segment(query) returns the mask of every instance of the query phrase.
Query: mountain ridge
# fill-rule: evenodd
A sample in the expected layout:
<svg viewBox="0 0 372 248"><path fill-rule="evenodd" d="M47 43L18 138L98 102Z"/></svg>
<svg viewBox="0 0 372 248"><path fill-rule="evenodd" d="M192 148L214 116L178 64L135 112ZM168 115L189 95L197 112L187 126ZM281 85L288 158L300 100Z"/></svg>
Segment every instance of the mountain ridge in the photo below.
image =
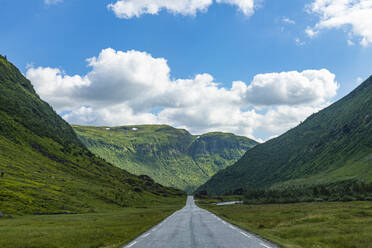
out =
<svg viewBox="0 0 372 248"><path fill-rule="evenodd" d="M177 187L190 193L199 185L206 180L217 171L231 164L237 160L249 149L259 143L242 136L237 136L231 133L213 132L201 135L191 135L186 129L179 129L166 125L135 125L116 127L103 127L81 126L73 125L74 129L78 135L80 139L92 152L118 166L138 175L143 174L149 175L158 182L168 186Z"/></svg>

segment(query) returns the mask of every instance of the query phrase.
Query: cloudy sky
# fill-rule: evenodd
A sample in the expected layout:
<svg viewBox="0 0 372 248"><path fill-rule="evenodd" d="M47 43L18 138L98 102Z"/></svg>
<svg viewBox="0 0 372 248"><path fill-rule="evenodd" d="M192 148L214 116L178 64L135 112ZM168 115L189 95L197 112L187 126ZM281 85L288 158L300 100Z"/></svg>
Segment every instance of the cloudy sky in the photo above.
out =
<svg viewBox="0 0 372 248"><path fill-rule="evenodd" d="M287 131L311 115L347 94L372 73L372 0L298 0L294 1L260 0L106 0L97 1L75 0L0 0L0 7L2 14L0 34L0 53L7 56L31 81L39 95L52 106L64 119L73 124L115 126L119 125L161 123L187 129L196 135L210 131L225 131L243 135L263 141Z"/></svg>

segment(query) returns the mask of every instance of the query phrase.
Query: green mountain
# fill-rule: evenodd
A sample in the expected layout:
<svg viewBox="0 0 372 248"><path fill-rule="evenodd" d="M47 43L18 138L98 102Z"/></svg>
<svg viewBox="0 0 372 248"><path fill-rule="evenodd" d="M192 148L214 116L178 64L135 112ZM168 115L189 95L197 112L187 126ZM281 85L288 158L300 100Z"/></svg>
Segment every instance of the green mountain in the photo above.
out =
<svg viewBox="0 0 372 248"><path fill-rule="evenodd" d="M268 188L275 189L284 189L290 187L312 187L318 185L342 184L349 181L356 181L368 183L372 181L372 76L347 96L323 110L311 116L304 122L279 137L257 146L249 151L234 165L219 172L204 185L197 190L215 194L231 193L238 189L248 190Z"/></svg>
<svg viewBox="0 0 372 248"><path fill-rule="evenodd" d="M156 183L150 178L144 176L138 177L109 164L88 151L78 138L72 128L62 119L57 115L51 107L37 96L30 82L4 57L0 56L0 210L5 214L89 212L105 208L114 208L126 206L139 206L152 205L183 194L178 190L164 187Z"/></svg>
<svg viewBox="0 0 372 248"><path fill-rule="evenodd" d="M245 137L237 136L227 133L210 133L199 136L192 135L185 130L179 129L164 125L138 125L140 126L106 127L92 127L74 126L74 128L83 143L87 146L90 151L117 166L137 175L145 174L151 177L156 181L164 185L175 187L186 191L191 192L206 181L218 171L234 163L248 150L258 143Z"/></svg>

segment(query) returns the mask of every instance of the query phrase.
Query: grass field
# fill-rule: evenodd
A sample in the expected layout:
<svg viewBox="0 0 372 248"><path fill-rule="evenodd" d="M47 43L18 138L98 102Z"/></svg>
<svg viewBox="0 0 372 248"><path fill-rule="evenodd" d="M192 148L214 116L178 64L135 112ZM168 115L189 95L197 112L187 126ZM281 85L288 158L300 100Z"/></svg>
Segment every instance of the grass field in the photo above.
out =
<svg viewBox="0 0 372 248"><path fill-rule="evenodd" d="M311 203L283 204L251 205L243 205L217 206L206 201L197 201L199 206L212 212L224 219L244 229L257 234L283 247L290 248L364 248L372 247L372 202L333 202Z"/></svg>
<svg viewBox="0 0 372 248"><path fill-rule="evenodd" d="M184 206L185 200L180 200L173 205L165 206L160 206L152 208L125 208L103 213L96 213L69 215L60 215L24 216L16 217L11 219L7 218L0 219L0 247L3 248L93 248L103 247L108 248L115 248L120 247L129 242L136 237L161 221L178 209Z"/></svg>

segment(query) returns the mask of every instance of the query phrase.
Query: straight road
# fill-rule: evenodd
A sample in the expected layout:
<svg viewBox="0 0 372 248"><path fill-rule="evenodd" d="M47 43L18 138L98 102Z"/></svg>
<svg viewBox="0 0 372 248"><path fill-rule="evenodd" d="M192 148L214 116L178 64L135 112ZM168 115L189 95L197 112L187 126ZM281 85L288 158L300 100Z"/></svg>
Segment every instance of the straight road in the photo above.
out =
<svg viewBox="0 0 372 248"><path fill-rule="evenodd" d="M165 220L124 247L125 248L244 248L277 248L277 246L259 238L252 234L246 232L226 222L215 215L205 210L201 209L195 205L193 197L189 196L187 200L186 206L182 209L176 212Z"/></svg>

